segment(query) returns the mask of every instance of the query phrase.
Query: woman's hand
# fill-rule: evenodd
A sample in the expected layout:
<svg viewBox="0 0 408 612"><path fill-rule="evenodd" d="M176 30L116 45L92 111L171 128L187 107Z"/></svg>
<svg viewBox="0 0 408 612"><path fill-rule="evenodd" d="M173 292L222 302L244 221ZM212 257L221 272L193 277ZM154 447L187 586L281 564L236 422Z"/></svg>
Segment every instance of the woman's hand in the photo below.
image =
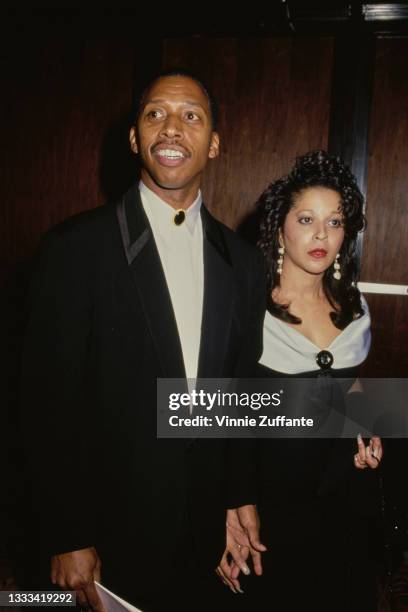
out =
<svg viewBox="0 0 408 612"><path fill-rule="evenodd" d="M230 588L232 592L236 593L238 592L243 593L238 578L238 576L241 570L240 566L245 565L249 554L249 547L235 543L231 540L228 541L228 535L227 537L227 545L219 565L215 571L221 579L224 584ZM235 557L239 556L239 561L240 565L233 559L231 551L235 549ZM250 570L246 571L242 570L244 574L248 574Z"/></svg>
<svg viewBox="0 0 408 612"><path fill-rule="evenodd" d="M354 464L357 469L364 469L368 467L375 470L379 465L381 461L383 453L381 439L378 437L373 437L371 438L368 446L365 446L364 442L360 434L357 436L358 452L354 456Z"/></svg>
<svg viewBox="0 0 408 612"><path fill-rule="evenodd" d="M241 571L246 575L250 574L250 570L246 562L250 554L254 567L255 574L262 575L261 552L266 551L266 547L259 541L259 519L255 506L244 506L237 509L227 510L226 533L226 547L219 566L217 567L216 572L224 583L235 593L242 592L238 578Z"/></svg>

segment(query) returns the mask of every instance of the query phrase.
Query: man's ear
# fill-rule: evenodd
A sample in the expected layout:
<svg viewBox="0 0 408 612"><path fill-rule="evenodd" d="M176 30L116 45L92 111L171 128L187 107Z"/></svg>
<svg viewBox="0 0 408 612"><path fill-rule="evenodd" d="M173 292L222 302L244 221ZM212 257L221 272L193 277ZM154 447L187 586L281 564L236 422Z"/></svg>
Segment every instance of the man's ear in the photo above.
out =
<svg viewBox="0 0 408 612"><path fill-rule="evenodd" d="M137 154L138 152L137 139L136 134L136 130L135 126L132 126L130 130L129 137L130 146L133 153Z"/></svg>
<svg viewBox="0 0 408 612"><path fill-rule="evenodd" d="M213 158L217 157L219 154L219 136L217 132L213 131L211 137L209 152L208 157L212 159Z"/></svg>

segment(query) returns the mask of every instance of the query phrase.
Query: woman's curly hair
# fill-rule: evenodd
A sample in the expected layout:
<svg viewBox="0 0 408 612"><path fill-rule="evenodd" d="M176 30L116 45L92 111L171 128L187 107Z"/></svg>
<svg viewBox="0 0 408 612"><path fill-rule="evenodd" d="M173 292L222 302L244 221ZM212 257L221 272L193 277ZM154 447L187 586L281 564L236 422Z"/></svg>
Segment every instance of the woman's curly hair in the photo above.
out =
<svg viewBox="0 0 408 612"><path fill-rule="evenodd" d="M330 315L336 328L343 329L355 318L363 314L359 290L355 287L358 272L356 254L357 234L365 228L365 219L363 210L364 198L350 169L337 157L331 156L323 150L315 150L297 158L294 168L288 175L270 184L261 196L257 203L260 225L258 245L266 259L269 302L268 309L274 316L291 323L301 323L300 319L288 312L288 305L279 305L272 300L272 291L280 282L277 267L279 243L279 231L283 226L286 216L295 203L296 197L306 189L312 187L324 187L335 191L340 195L344 229L344 239L340 252L341 280L333 279L333 267L326 269L323 278L323 286L326 297L334 310Z"/></svg>

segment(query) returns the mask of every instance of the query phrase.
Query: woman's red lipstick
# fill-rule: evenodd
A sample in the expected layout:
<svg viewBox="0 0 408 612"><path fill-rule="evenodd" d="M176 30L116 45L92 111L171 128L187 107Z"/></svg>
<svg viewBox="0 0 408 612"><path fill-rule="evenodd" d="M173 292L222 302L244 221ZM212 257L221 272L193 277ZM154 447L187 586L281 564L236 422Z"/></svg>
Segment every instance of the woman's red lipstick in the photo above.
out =
<svg viewBox="0 0 408 612"><path fill-rule="evenodd" d="M317 259L324 257L327 255L327 251L323 249L316 249L309 251L308 254Z"/></svg>

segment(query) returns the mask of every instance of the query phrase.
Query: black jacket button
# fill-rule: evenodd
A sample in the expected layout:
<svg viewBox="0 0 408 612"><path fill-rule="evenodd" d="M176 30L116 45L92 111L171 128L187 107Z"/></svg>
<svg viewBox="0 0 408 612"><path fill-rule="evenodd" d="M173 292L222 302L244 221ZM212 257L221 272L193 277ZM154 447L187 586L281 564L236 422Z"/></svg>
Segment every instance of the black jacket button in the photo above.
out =
<svg viewBox="0 0 408 612"><path fill-rule="evenodd" d="M334 362L334 360L333 356L330 352L326 350L323 350L318 353L316 357L316 361L319 366L322 370L326 370L330 369Z"/></svg>

